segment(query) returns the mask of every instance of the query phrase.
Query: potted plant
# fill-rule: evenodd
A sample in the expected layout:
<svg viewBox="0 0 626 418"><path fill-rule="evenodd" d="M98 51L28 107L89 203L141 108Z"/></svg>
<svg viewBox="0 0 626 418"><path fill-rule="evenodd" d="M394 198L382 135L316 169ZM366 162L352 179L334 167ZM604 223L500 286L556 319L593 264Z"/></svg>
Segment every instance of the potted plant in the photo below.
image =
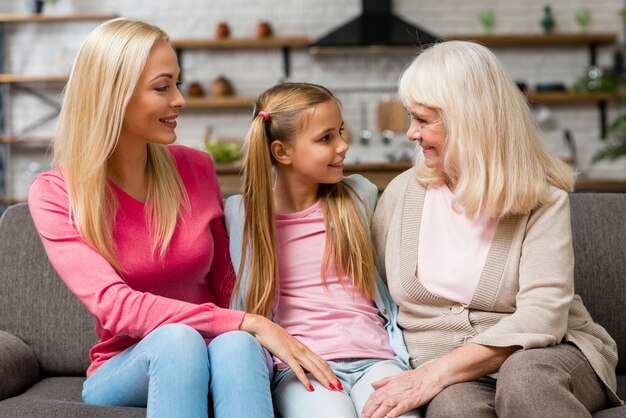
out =
<svg viewBox="0 0 626 418"><path fill-rule="evenodd" d="M626 157L626 98L620 100L617 110L618 114L609 126L607 138L601 138L605 143L604 148L600 149L592 158L592 163L604 160L614 161L622 157ZM626 75L622 69L620 69L617 80L619 85L618 92L626 90ZM626 34L626 9L620 12L624 25L624 29Z"/></svg>

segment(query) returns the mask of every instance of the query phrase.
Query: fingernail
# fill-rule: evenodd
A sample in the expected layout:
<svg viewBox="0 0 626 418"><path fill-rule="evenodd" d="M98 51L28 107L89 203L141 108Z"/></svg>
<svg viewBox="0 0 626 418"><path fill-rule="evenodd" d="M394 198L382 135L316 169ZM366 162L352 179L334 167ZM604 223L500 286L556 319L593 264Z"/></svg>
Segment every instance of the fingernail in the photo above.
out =
<svg viewBox="0 0 626 418"><path fill-rule="evenodd" d="M329 383L329 385L330 389L335 390L336 390L335 386L331 383Z"/></svg>
<svg viewBox="0 0 626 418"><path fill-rule="evenodd" d="M314 390L314 388L312 384L310 384L308 388L310 392L313 392Z"/></svg>
<svg viewBox="0 0 626 418"><path fill-rule="evenodd" d="M337 384L337 388L342 391L343 391L343 387L340 381L338 379Z"/></svg>

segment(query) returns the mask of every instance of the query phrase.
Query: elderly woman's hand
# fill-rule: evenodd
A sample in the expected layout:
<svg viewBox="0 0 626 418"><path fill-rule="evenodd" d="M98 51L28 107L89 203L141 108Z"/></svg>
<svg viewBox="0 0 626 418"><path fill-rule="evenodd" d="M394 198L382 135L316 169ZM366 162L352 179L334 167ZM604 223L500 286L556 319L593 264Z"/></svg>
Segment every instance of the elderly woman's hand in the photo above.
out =
<svg viewBox="0 0 626 418"><path fill-rule="evenodd" d="M371 384L376 391L369 398L364 407L362 413L362 418L395 418L407 412L425 404L437 395L444 387L435 380L435 374L430 370L429 366L424 366L413 370L404 372L398 375L386 378Z"/></svg>

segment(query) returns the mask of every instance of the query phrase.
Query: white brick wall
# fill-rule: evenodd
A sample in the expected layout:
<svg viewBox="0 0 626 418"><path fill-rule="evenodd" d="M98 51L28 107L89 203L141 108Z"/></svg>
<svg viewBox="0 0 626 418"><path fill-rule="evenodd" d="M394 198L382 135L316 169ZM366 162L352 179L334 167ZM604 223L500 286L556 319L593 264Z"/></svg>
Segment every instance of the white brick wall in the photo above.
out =
<svg viewBox="0 0 626 418"><path fill-rule="evenodd" d="M180 0L176 2L160 0L144 0L126 1L60 0L47 8L47 13L113 12L123 16L142 19L159 25L175 39L213 37L215 25L222 20L228 22L233 37L254 36L256 24L261 20L270 21L277 35L318 37L358 14L361 7L361 0L318 0L314 2L301 0L263 0L256 2L245 0ZM292 80L321 83L333 89L343 102L345 122L355 136L362 127L361 107L367 107L367 128L375 129L375 105L386 94L395 94L397 79L403 67L410 59L410 54L397 53L376 55L329 55L313 56L301 49L292 52ZM492 9L496 17L493 33L541 33L540 21L546 2L537 0L515 1L478 0L471 2L455 0L393 0L394 9L397 14L437 34L482 32L476 15L483 9ZM86 35L98 23L94 22L22 24L7 26L5 45L5 64L10 72L29 74L62 74L68 72L74 55ZM185 81L198 81L206 86L219 75L228 75L240 95L254 95L282 78L282 58L279 50L247 50L227 51L193 50L184 52ZM544 134L546 145L557 154L568 155L562 139L564 129L571 129L578 147L579 164L584 175L601 178L626 178L626 158L614 163L588 164L592 154L603 145L599 138L599 115L595 104L559 105L548 106L552 117L551 127ZM587 47L559 47L534 48L510 47L494 49L516 80L524 80L531 88L539 82L560 81L570 85L585 72L588 62ZM551 0L551 4L559 32L578 32L573 16L575 9L587 7L593 12L588 32L615 32L623 39L623 27L619 12L624 6L624 0ZM189 110L180 118L178 131L180 143L199 147L207 126L212 126L216 137L244 137L250 116L244 112ZM32 160L45 167L42 149L11 147L12 188L15 195L25 195L34 167ZM47 108L31 97L12 90L10 96L10 110L7 122L12 129L19 129L48 112ZM384 146L377 136L367 148L354 141L349 155L352 160L373 160L410 151L411 147L399 134L391 145ZM0 13L22 13L26 11L26 0L0 0ZM610 66L616 45L600 48L598 60L599 65ZM59 99L60 87L51 85L42 89L48 97ZM54 121L41 127L36 133L49 134L54 130Z"/></svg>

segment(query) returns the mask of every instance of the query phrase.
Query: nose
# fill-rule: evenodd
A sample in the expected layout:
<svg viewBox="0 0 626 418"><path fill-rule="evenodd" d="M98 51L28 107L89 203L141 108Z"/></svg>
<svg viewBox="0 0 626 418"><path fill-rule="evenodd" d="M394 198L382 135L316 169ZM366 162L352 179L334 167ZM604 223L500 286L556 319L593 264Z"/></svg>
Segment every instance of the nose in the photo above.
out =
<svg viewBox="0 0 626 418"><path fill-rule="evenodd" d="M346 154L349 148L349 145L342 137L337 148L337 153L342 156Z"/></svg>
<svg viewBox="0 0 626 418"><path fill-rule="evenodd" d="M174 96L172 99L170 106L173 108L178 108L176 109L184 108L186 103L185 99L178 87L174 90Z"/></svg>
<svg viewBox="0 0 626 418"><path fill-rule="evenodd" d="M412 121L407 132L407 138L408 140L413 142L421 140L421 131L419 126L416 122Z"/></svg>

